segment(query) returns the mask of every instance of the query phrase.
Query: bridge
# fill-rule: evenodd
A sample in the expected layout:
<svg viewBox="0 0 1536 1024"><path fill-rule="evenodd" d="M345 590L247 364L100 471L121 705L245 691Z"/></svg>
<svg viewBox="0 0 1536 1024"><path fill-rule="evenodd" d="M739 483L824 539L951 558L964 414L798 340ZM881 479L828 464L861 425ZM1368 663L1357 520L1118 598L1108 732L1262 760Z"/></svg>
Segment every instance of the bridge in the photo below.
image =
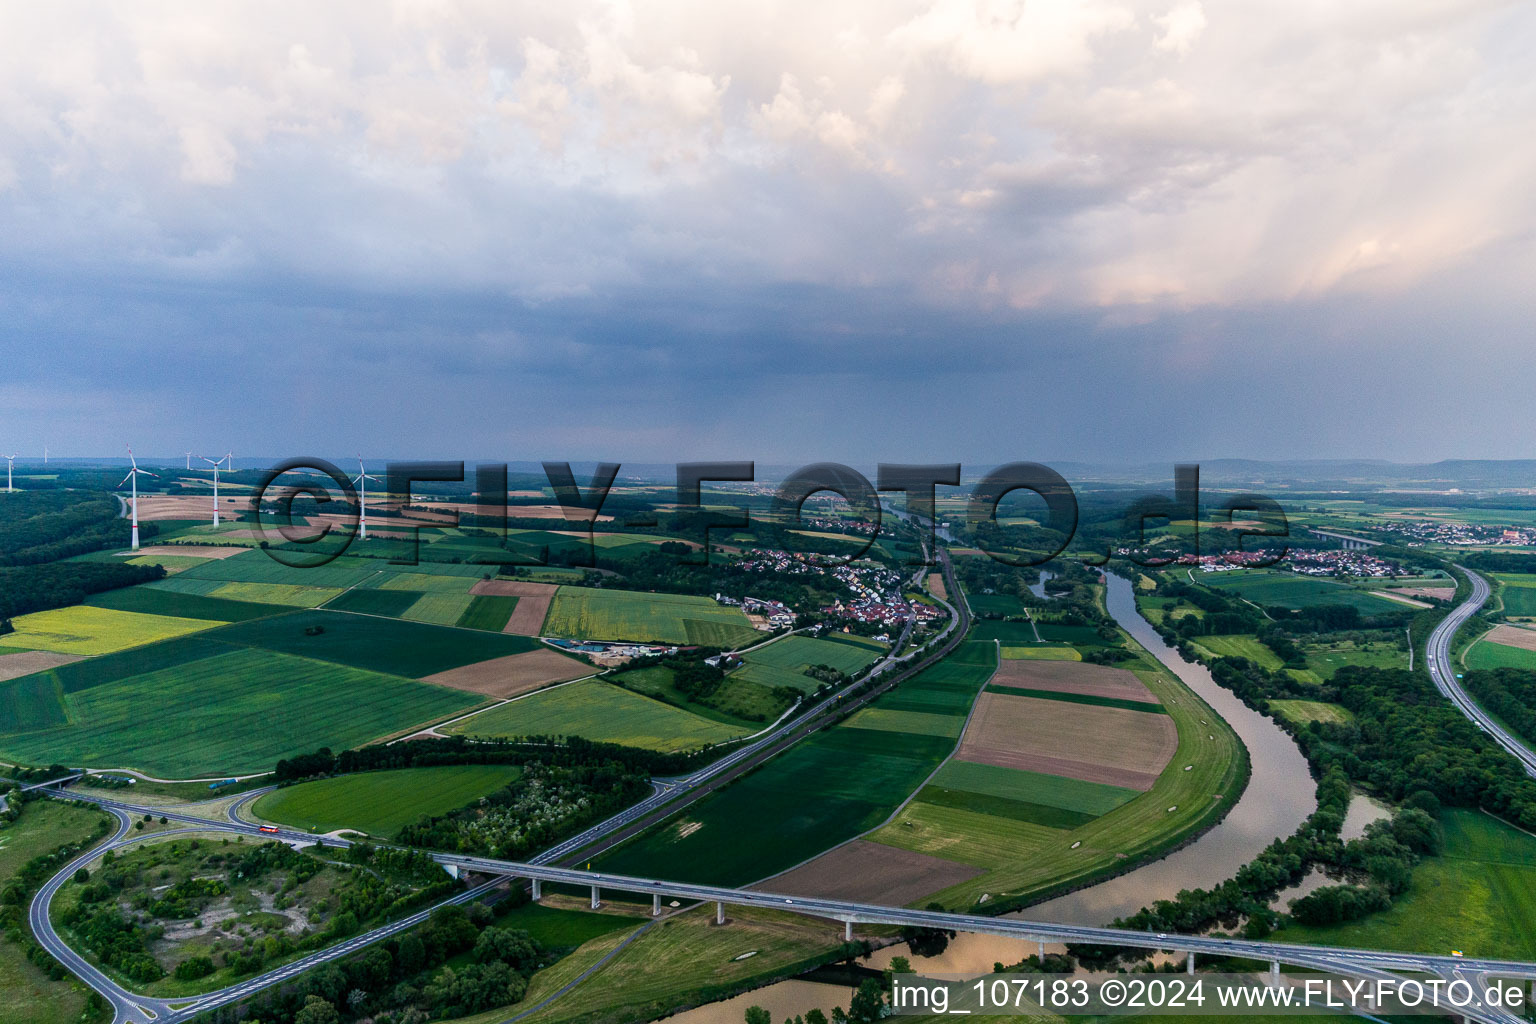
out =
<svg viewBox="0 0 1536 1024"><path fill-rule="evenodd" d="M605 894L651 896L653 917L662 914L662 899L683 900L693 904L715 904L716 922L726 924L726 907L767 908L843 924L842 938L851 940L855 924L917 927L992 935L1044 943L1085 943L1185 954L1190 972L1199 954L1267 962L1274 978L1283 964L1363 979L1388 979L1397 971L1468 981L1481 994L1493 978L1536 980L1536 963L1418 953L1307 945L1230 937L1160 933L888 906L834 898L810 897L599 872L549 864L426 851L433 860L458 877L468 872L491 878L450 899L453 904L483 895L504 879L527 879L539 900L547 883L588 889L593 907L599 906ZM53 931L47 907L53 895L74 870L100 855L105 847L99 847L68 865L45 886L33 903L30 919L40 942L101 993L118 1009L117 1019L176 1024L196 1014L233 1002L328 960L350 953L426 919L434 907L237 985L199 997L171 1001L148 999L126 991L71 951ZM344 849L354 845L348 840L232 820L212 820L163 808L145 807L53 788L49 795L92 803L113 813L124 826L108 847L139 841L139 837L126 838L131 817L146 814L193 826L195 831L213 830L306 846ZM1491 1024L1514 1024L1523 1018L1484 999L1467 1016Z"/></svg>
<svg viewBox="0 0 1536 1024"><path fill-rule="evenodd" d="M1384 542L1314 528L1310 532L1316 536L1339 541L1345 550L1362 550L1381 546Z"/></svg>

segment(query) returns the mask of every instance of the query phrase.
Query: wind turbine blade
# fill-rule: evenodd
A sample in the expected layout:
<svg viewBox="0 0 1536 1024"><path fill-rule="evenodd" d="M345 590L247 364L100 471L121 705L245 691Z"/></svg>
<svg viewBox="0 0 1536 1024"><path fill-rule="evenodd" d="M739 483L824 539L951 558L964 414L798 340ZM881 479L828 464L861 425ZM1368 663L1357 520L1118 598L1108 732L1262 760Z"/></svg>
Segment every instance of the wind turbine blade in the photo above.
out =
<svg viewBox="0 0 1536 1024"><path fill-rule="evenodd" d="M119 488L128 482L134 475L134 471L130 471L117 486Z"/></svg>

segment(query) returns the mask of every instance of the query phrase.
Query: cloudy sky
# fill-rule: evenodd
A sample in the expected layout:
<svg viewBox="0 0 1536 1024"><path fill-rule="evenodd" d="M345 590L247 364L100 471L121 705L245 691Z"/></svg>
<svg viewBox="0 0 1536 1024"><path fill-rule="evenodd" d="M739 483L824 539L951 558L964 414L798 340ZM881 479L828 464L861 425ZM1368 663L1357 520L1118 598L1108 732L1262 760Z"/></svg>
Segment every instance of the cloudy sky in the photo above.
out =
<svg viewBox="0 0 1536 1024"><path fill-rule="evenodd" d="M77 455L232 448L250 456L363 451L374 457L857 460L1530 457L1536 209L1536 6L1472 1L914 0L593 3L403 2L216 4L53 2L0 5L0 446Z"/></svg>

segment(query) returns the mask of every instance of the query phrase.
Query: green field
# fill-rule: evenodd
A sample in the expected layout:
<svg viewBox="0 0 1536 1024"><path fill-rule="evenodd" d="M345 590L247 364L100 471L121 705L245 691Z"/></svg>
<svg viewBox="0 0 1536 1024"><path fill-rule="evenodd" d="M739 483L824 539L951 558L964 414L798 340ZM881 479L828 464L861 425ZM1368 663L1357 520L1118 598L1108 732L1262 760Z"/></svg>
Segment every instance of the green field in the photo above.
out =
<svg viewBox="0 0 1536 1024"><path fill-rule="evenodd" d="M282 584L291 586L344 588L354 586L378 572L388 564L368 559L342 557L322 566L307 568L296 568L283 565L261 550L252 550L225 559L213 560L192 568L181 574L182 578L254 583Z"/></svg>
<svg viewBox="0 0 1536 1024"><path fill-rule="evenodd" d="M890 709L883 707L868 707L857 712L847 720L847 725L851 728L910 734L946 737L958 739L964 727L964 720L956 715Z"/></svg>
<svg viewBox="0 0 1536 1024"><path fill-rule="evenodd" d="M1029 646L1003 646L1000 651L1004 660L1046 660L1081 661L1081 655L1074 647L1063 645L1034 644Z"/></svg>
<svg viewBox="0 0 1536 1024"><path fill-rule="evenodd" d="M1292 700L1269 700L1269 709L1281 718L1296 724L1303 724L1313 721L1317 721L1344 724L1354 721L1354 716L1347 708L1326 701Z"/></svg>
<svg viewBox="0 0 1536 1024"><path fill-rule="evenodd" d="M1132 711L1153 714L1167 714L1167 710L1157 703L1098 695L1034 689L1010 684L989 684L986 688L987 692L1008 696L1016 696Z"/></svg>
<svg viewBox="0 0 1536 1024"><path fill-rule="evenodd" d="M142 586L135 586L93 595L84 602L87 606L150 614L227 623L288 612L292 608L279 604L266 604L157 590Z"/></svg>
<svg viewBox="0 0 1536 1024"><path fill-rule="evenodd" d="M976 623L971 634L972 640L989 641L1000 640L1004 646L1038 645L1034 626L1028 621L1001 621L989 620Z"/></svg>
<svg viewBox="0 0 1536 1024"><path fill-rule="evenodd" d="M260 583L183 580L188 585L210 583L216 585L210 596L232 600L276 604L304 608L315 608L343 592L339 588Z"/></svg>
<svg viewBox="0 0 1536 1024"><path fill-rule="evenodd" d="M1447 954L1452 949L1462 950L1467 956L1525 960L1536 959L1536 839L1478 811L1452 809L1441 815L1446 840L1442 854L1425 859L1414 869L1411 885L1388 909L1359 922L1339 926L1311 928L1292 924L1274 936L1277 940L1384 949L1411 950Z"/></svg>
<svg viewBox="0 0 1536 1024"><path fill-rule="evenodd" d="M328 610L351 612L392 617L398 617L416 602L419 595L406 591L375 590L355 588L341 594L326 605Z"/></svg>
<svg viewBox="0 0 1536 1024"><path fill-rule="evenodd" d="M444 575L414 572L400 572L371 577L361 585L367 588L388 591L405 591L451 595L466 595L476 582L475 578L456 575Z"/></svg>
<svg viewBox="0 0 1536 1024"><path fill-rule="evenodd" d="M1536 669L1536 652L1521 649L1485 640L1481 640L1473 644L1465 653L1465 663L1468 668L1476 670L1502 668Z"/></svg>
<svg viewBox="0 0 1536 1024"><path fill-rule="evenodd" d="M1175 755L1149 792L1116 791L1116 787L982 766L947 764L937 779L891 821L867 837L874 841L983 868L984 874L929 896L949 907L970 907L985 893L992 900L1020 901L1043 891L1082 882L1164 848L1181 834L1205 822L1223 799L1235 799L1244 758L1242 747L1230 730L1184 686L1160 670L1136 672L1174 721L1180 742ZM957 774L964 785L943 785ZM1109 805L1129 792L1129 798L1115 806ZM975 776L1008 773L978 780Z"/></svg>
<svg viewBox="0 0 1536 1024"><path fill-rule="evenodd" d="M455 625L468 609L473 599L468 593L459 593L430 591L421 594L402 615L405 620L448 626Z"/></svg>
<svg viewBox="0 0 1536 1024"><path fill-rule="evenodd" d="M733 726L746 726L748 731L756 731L766 722L776 719L788 705L776 699L771 692L762 687L733 676L725 679L705 704L693 700L676 688L673 670L664 666L653 666L624 672L608 678L614 683L713 721Z"/></svg>
<svg viewBox="0 0 1536 1024"><path fill-rule="evenodd" d="M735 885L747 884L780 871L881 823L955 747L952 738L918 733L900 734L843 723L815 734L673 819L604 856L598 863L615 872ZM946 660L879 698L873 706L963 718L995 666L995 651L990 644L966 643Z"/></svg>
<svg viewBox="0 0 1536 1024"><path fill-rule="evenodd" d="M321 833L348 829L383 838L392 838L400 829L424 816L434 816L457 810L514 782L522 773L518 766L450 766L376 771L319 780L282 788L259 798L251 810L261 819Z"/></svg>
<svg viewBox="0 0 1536 1024"><path fill-rule="evenodd" d="M762 633L752 629L740 608L720 605L710 598L680 595L569 587L560 587L552 603L542 631L547 635L581 639L689 644L728 648L746 645L762 638Z"/></svg>
<svg viewBox="0 0 1536 1024"><path fill-rule="evenodd" d="M1273 671L1282 668L1284 663L1273 651L1254 636L1245 634L1234 635L1213 635L1196 637L1193 642L1197 647L1205 649L1210 655L1220 657L1238 657L1245 658L1258 664L1267 670Z"/></svg>
<svg viewBox="0 0 1536 1024"><path fill-rule="evenodd" d="M469 605L456 623L460 627L484 630L499 633L504 629L516 606L518 598L513 596L482 595L473 597Z"/></svg>
<svg viewBox="0 0 1536 1024"><path fill-rule="evenodd" d="M358 668L412 678L418 678L472 663L536 649L539 643L527 637L445 628L436 625L314 609L223 627L210 634L208 639L336 662ZM323 630L311 636L308 630Z"/></svg>
<svg viewBox="0 0 1536 1024"><path fill-rule="evenodd" d="M1506 614L1516 617L1536 617L1536 574L1495 573L1490 575L1500 584L1499 593Z"/></svg>
<svg viewBox="0 0 1536 1024"><path fill-rule="evenodd" d="M804 673L813 665L826 665L850 676L877 660L880 651L857 645L799 635L789 635L744 655L742 668L735 673L736 677L768 687L787 686L805 692L812 692L820 685L819 681Z"/></svg>
<svg viewBox="0 0 1536 1024"><path fill-rule="evenodd" d="M1331 605L1343 605L1357 608L1364 616L1376 616L1392 613L1394 604L1402 612L1408 608L1337 581L1268 570L1240 570L1231 572L1202 574L1199 579L1200 584L1224 592L1231 591L1262 607L1280 607L1292 610Z"/></svg>
<svg viewBox="0 0 1536 1024"><path fill-rule="evenodd" d="M1091 820L1106 814L1140 796L1138 791L1081 780L989 765L975 765L969 761L948 761L919 796L920 800L930 800L929 788L969 794L1075 812ZM949 803L948 806L967 806L961 803Z"/></svg>
<svg viewBox="0 0 1536 1024"><path fill-rule="evenodd" d="M175 617L79 605L18 616L12 620L14 631L4 637L5 647L42 650L79 655L102 655L207 629L216 624L204 619Z"/></svg>
<svg viewBox="0 0 1536 1024"><path fill-rule="evenodd" d="M695 749L733 739L749 730L725 725L599 679L591 679L555 687L513 700L445 728L445 732L486 737L543 736L576 736L666 752Z"/></svg>
<svg viewBox="0 0 1536 1024"><path fill-rule="evenodd" d="M1349 665L1386 668L1407 668L1407 653L1396 648L1395 644L1376 641L1364 647L1350 640L1324 644L1303 644L1307 668L1322 680L1329 680L1339 668Z"/></svg>
<svg viewBox="0 0 1536 1024"><path fill-rule="evenodd" d="M28 961L21 947L0 935L0 1003L6 1024L77 1024L81 1021L108 1021L111 1014L86 1012L89 990L71 976L53 982L40 968ZM0 827L0 889L22 864L34 857L49 853L61 845L88 839L103 816L99 811L42 799L27 805L18 821Z"/></svg>
<svg viewBox="0 0 1536 1024"><path fill-rule="evenodd" d="M1008 594L980 594L966 593L966 599L975 614L979 616L997 615L1008 616L1024 615L1024 607L1019 597Z"/></svg>
<svg viewBox="0 0 1536 1024"><path fill-rule="evenodd" d="M130 767L172 778L267 771L278 760L326 746L339 749L362 744L470 707L483 699L475 695L327 662L201 641L192 650L209 655L138 674L72 689L62 684L59 697L70 724L37 731L0 735L0 750L27 762L85 765L104 768ZM81 682L66 667L38 675Z"/></svg>

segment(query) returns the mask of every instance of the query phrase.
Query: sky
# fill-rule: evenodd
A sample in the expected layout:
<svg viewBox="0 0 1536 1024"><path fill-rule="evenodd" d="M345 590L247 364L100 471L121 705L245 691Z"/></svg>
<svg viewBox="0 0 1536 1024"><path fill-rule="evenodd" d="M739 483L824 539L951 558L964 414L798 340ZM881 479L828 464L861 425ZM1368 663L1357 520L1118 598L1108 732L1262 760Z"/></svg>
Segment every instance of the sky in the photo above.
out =
<svg viewBox="0 0 1536 1024"><path fill-rule="evenodd" d="M272 457L362 451L371 458L843 461L938 461L1529 457L1536 244L1535 5L1468 1L941 0L596 3L382 2L178 4L57 1L0 7L0 454L225 451Z"/></svg>

